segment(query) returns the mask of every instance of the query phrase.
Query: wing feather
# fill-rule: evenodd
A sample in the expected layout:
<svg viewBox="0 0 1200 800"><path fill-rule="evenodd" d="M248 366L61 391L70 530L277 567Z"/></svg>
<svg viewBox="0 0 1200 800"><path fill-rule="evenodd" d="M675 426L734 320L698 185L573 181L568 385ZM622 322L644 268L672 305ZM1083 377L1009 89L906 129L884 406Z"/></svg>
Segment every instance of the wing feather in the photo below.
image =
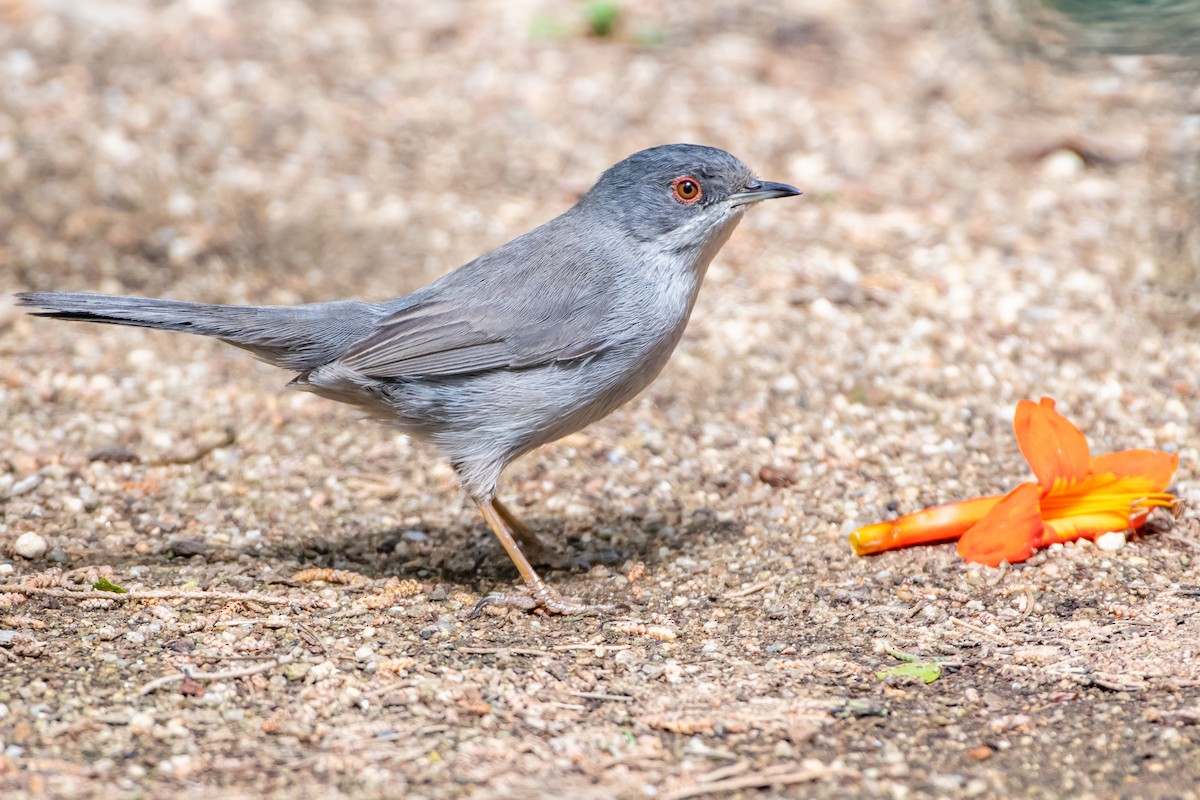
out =
<svg viewBox="0 0 1200 800"><path fill-rule="evenodd" d="M413 294L390 303L374 330L349 346L334 362L366 377L394 379L467 374L500 369L517 369L593 357L626 333L609 318L621 289L613 277L621 266L609 248L589 247L570 211L550 223L483 256Z"/></svg>
<svg viewBox="0 0 1200 800"><path fill-rule="evenodd" d="M604 349L607 340L598 337L592 326L603 307L592 306L583 315L570 311L547 314L543 308L536 315L509 315L509 319L527 319L523 325L504 327L505 319L491 306L468 307L439 303L436 311L425 304L397 311L381 320L373 333L354 344L337 360L341 364L365 376L384 379L449 376L507 368L523 368L590 357ZM583 334L584 338L572 337L572 330Z"/></svg>

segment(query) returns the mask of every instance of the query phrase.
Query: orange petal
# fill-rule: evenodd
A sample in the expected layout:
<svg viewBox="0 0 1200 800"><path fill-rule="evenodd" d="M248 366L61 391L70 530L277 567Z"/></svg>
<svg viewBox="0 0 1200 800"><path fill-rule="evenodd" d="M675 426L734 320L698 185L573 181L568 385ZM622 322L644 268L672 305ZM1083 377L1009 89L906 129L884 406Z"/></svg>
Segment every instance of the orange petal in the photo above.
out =
<svg viewBox="0 0 1200 800"><path fill-rule="evenodd" d="M952 540L957 538L983 518L1003 497L998 495L973 499L930 508L889 521L863 527L852 532L848 538L857 555L866 555L907 546Z"/></svg>
<svg viewBox="0 0 1200 800"><path fill-rule="evenodd" d="M1095 474L1100 475L1108 473L1118 478L1143 478L1148 492L1164 492L1169 485L1178 466L1179 454L1149 449L1133 449L1096 456L1092 461L1092 469Z"/></svg>
<svg viewBox="0 0 1200 800"><path fill-rule="evenodd" d="M1164 474L1152 476L1133 474L1119 477L1111 472L1098 472L1079 484L1060 481L1040 498L1041 513L1046 529L1043 535L1046 543L1068 541L1079 538L1093 539L1097 534L1140 526L1149 510L1155 507L1170 507L1175 501L1174 495L1160 490ZM1171 461L1167 459L1149 458L1150 462ZM1094 461L1107 467L1102 457ZM1130 463L1141 459L1134 457Z"/></svg>
<svg viewBox="0 0 1200 800"><path fill-rule="evenodd" d="M1043 547L1053 543L1063 543L1082 538L1092 540L1101 534L1114 531L1123 531L1132 527L1138 527L1145 522L1146 514L1132 511L1126 506L1124 510L1104 510L1045 521L1043 532L1034 546Z"/></svg>
<svg viewBox="0 0 1200 800"><path fill-rule="evenodd" d="M1070 421L1056 411L1054 400L1043 397L1039 404L1025 399L1018 403L1014 419L1014 430L1020 449L1042 488L1048 490L1056 479L1083 480L1090 474L1092 463L1087 439Z"/></svg>
<svg viewBox="0 0 1200 800"><path fill-rule="evenodd" d="M958 543L958 553L965 560L990 566L996 566L1005 561L1016 563L1029 558L1043 532L1043 525L1040 514L1039 499L1041 491L1038 485L1033 483L1023 483L1007 495L977 524L964 533Z"/></svg>

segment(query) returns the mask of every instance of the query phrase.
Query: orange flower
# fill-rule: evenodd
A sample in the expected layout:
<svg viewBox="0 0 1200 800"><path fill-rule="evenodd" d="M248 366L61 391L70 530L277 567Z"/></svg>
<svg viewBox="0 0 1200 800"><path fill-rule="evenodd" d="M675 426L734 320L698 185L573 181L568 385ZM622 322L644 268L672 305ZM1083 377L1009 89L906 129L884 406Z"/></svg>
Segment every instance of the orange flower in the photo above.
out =
<svg viewBox="0 0 1200 800"><path fill-rule="evenodd" d="M850 543L859 556L910 545L958 539L958 552L965 560L990 566L1027 560L1037 548L1081 538L1092 539L1105 532L1141 528L1153 507L1171 507L1176 499L1166 489L1178 465L1178 455L1150 449L1129 450L1092 457L1085 436L1054 408L1054 400L1043 397L1039 404L1025 399L1018 404L1013 425L1018 443L1037 480L1024 483L1006 495L988 496L932 508L890 521L859 528L850 534Z"/></svg>

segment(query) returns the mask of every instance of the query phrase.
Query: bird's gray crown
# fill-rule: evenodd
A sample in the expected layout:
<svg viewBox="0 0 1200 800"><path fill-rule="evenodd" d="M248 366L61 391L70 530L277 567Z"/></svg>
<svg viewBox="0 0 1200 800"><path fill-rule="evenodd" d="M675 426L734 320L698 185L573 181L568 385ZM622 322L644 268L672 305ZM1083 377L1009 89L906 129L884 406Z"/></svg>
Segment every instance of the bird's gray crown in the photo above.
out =
<svg viewBox="0 0 1200 800"><path fill-rule="evenodd" d="M638 239L648 240L662 236L685 224L694 224L700 216L711 217L714 225L718 224L734 210L729 198L756 180L752 171L735 156L719 148L690 144L670 144L639 151L606 170L581 201L580 208L603 212L602 218L617 221Z"/></svg>

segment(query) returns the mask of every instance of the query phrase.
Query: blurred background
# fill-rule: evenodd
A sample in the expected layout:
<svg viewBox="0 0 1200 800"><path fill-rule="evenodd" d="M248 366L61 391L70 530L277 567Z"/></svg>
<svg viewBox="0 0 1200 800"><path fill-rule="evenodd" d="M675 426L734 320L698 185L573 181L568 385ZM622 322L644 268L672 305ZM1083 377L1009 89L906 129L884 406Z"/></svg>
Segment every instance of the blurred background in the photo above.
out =
<svg viewBox="0 0 1200 800"><path fill-rule="evenodd" d="M1197 264L1197 66L1185 53L1200 42L1197 2L1022 0L855 2L621 2L617 0L517 0L507 3L284 0L4 0L0 5L0 265L8 288L70 288L279 303L343 296L385 297L406 290L531 227L570 204L606 165L643 146L690 140L729 148L768 177L801 184L810 199L771 218L774 282L801 289L836 260L863 274L914 269L914 252L963 240L989 244L998 258L1027 253L1049 225L1087 224L1096 253L1073 253L1072 264L1108 272L1151 271L1183 281ZM1069 189L1092 193L1087 220L1065 218L1051 194ZM767 236L744 236L736 262L752 263ZM1123 198L1106 196L1117 178Z"/></svg>

